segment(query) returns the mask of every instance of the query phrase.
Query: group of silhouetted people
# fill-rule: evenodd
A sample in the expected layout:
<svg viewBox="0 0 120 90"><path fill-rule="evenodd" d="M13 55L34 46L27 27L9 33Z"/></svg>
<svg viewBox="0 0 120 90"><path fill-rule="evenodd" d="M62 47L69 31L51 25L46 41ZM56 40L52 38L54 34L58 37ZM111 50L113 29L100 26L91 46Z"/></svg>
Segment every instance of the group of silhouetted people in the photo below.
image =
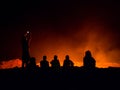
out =
<svg viewBox="0 0 120 90"><path fill-rule="evenodd" d="M36 66L35 58L34 57L30 57L29 50L29 44L31 39L31 35L29 31L27 31L23 37L22 40L22 68L27 67L31 68L35 68ZM90 51L89 50L85 52L85 55L83 59L83 67L86 68L95 68L96 62L94 58L92 56ZM65 59L63 63L63 68L66 69L73 67L74 67L74 62L73 64L72 59L71 61L68 54L67 56L66 54ZM59 70L60 68L60 63L57 56L55 55L53 60L50 62L51 66L51 68L53 68L55 70ZM43 56L43 60L40 61L40 64L41 68L46 69L50 68L49 67L49 62L47 60L47 56Z"/></svg>
<svg viewBox="0 0 120 90"><path fill-rule="evenodd" d="M86 68L91 69L96 67L96 61L95 60L92 56L90 51L89 50L85 52L85 55L83 59L83 67ZM68 54L67 56L66 54L65 59L63 63L63 68L66 69L72 67L74 67L74 62L73 64L72 59L71 61ZM58 70L60 67L60 63L57 56L55 54L54 58L50 63L51 64L51 68L56 69L54 70ZM47 56L43 56L43 60L40 61L40 64L41 68L47 69L49 67L49 62L47 60Z"/></svg>
<svg viewBox="0 0 120 90"><path fill-rule="evenodd" d="M40 62L40 68L46 70L50 67L49 64L50 63L51 64L51 68L55 71L59 71L60 69L60 63L57 55L54 55L54 59L49 62L47 59L47 56L43 56L43 58ZM96 66L96 62L94 58L92 56L90 51L89 50L85 52L85 55L83 59L83 67L89 69L95 68ZM68 69L74 67L74 64L72 60L71 61L68 54L67 56L66 54L65 59L63 63L63 69ZM32 69L36 68L36 59L33 57L31 57L28 64L28 67Z"/></svg>
<svg viewBox="0 0 120 90"><path fill-rule="evenodd" d="M55 55L53 60L50 62L51 66L51 68L55 70L59 70L60 68L60 63L58 59L57 55ZM66 69L74 66L74 63L69 59L69 55L66 55L66 57L63 64L63 68L67 68ZM43 60L40 61L40 67L46 69L49 67L49 62L47 60L47 56L43 56Z"/></svg>

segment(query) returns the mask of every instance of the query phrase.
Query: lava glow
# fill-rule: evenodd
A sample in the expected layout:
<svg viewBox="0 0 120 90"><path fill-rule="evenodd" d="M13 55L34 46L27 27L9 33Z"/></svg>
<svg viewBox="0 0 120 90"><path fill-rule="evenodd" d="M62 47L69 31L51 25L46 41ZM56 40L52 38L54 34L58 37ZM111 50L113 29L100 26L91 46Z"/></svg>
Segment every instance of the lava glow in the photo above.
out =
<svg viewBox="0 0 120 90"><path fill-rule="evenodd" d="M48 61L50 61L52 60L54 55L58 55L58 56L59 59L62 67L63 63L63 62L65 58L65 55L69 55L71 60L73 61L75 66L82 66L83 64L83 60L84 54L86 50L90 50L92 54L96 61L96 66L99 67L110 67L108 66L118 67L120 66L119 59L119 55L120 51L116 49L115 42L115 37L116 37L113 33L109 32L108 31L109 28L104 26L103 24L99 23L95 22L97 21L93 21L89 20L91 21L86 21L81 28L77 28L79 29L73 31L71 34L67 34L60 36L55 35L54 33L49 33L48 35L44 34L47 36L49 37L45 38L44 39L44 35L43 36L44 40L38 41L34 48L33 53L32 53L37 59L37 63L39 63L41 59L42 61L42 56L45 55L47 56Z"/></svg>
<svg viewBox="0 0 120 90"><path fill-rule="evenodd" d="M46 55L49 62L53 59L54 55L57 55L61 65L62 66L66 55L69 55L71 60L73 61L75 66L79 66L79 67L83 65L83 60L84 54L86 50L90 50L92 54L96 61L96 66L99 67L105 68L110 66L115 67L120 67L120 60L119 56L120 52L117 45L116 37L117 37L114 33L110 32L107 32L111 29L101 23L96 20L88 20L83 23L82 27L79 27L75 29L69 31L70 28L68 28L67 32L62 31L58 32L52 32L51 33L49 29L47 34L45 30L41 30L44 31L42 33L38 33L34 36L36 36L36 38L33 36L34 39L31 40L30 51L32 57L33 55L36 59L36 64L39 65L40 65L39 63L42 59L43 56ZM3 62L3 65L1 65L1 68L11 68L16 66L21 67L21 60L11 60L7 62Z"/></svg>
<svg viewBox="0 0 120 90"><path fill-rule="evenodd" d="M5 69L19 67L17 68L21 67L22 63L20 59L15 59L13 60L5 61L4 60L0 66L0 69Z"/></svg>

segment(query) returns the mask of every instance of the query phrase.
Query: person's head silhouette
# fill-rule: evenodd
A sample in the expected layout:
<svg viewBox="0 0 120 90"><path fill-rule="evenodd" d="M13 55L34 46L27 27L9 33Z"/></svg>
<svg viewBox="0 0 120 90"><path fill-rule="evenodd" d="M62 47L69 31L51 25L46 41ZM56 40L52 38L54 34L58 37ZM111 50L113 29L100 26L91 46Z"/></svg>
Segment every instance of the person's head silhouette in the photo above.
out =
<svg viewBox="0 0 120 90"><path fill-rule="evenodd" d="M69 60L69 55L66 55L66 60Z"/></svg>
<svg viewBox="0 0 120 90"><path fill-rule="evenodd" d="M57 60L57 55L54 55L54 60Z"/></svg>
<svg viewBox="0 0 120 90"><path fill-rule="evenodd" d="M43 56L43 60L46 61L47 57L45 56Z"/></svg>
<svg viewBox="0 0 120 90"><path fill-rule="evenodd" d="M90 51L88 49L85 53L85 56L91 57L92 56Z"/></svg>

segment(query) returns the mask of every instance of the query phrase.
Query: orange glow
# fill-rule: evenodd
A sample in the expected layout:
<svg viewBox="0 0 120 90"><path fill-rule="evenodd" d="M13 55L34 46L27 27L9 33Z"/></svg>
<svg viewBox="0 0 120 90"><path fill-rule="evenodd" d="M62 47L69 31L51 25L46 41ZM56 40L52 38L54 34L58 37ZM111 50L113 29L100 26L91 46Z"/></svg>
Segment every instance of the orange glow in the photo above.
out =
<svg viewBox="0 0 120 90"><path fill-rule="evenodd" d="M55 35L57 34L52 32L47 33L43 33L36 38L39 39L34 42L34 41L35 40L31 41L30 52L32 57L33 55L36 59L36 62L38 66L41 64L39 64L42 59L43 56L46 55L49 62L53 59L54 55L57 55L61 65L62 66L66 55L69 55L71 60L73 61L75 66L79 66L79 67L83 65L83 60L84 54L86 50L90 50L92 54L96 61L96 66L99 67L105 68L110 66L115 67L120 67L120 58L119 56L120 52L115 46L113 40L114 42L114 38L113 33L109 32L108 32L110 28L106 27L103 23L97 20L93 19L88 20L84 21L82 27L79 27L74 30L76 32L69 33L69 32L63 35ZM3 65L1 65L2 68L9 67L14 67L16 66L21 67L21 60L17 60L19 59L15 60L11 60L7 62L3 62Z"/></svg>
<svg viewBox="0 0 120 90"><path fill-rule="evenodd" d="M83 61L84 53L86 50L90 50L92 52L92 56L95 58L96 62L96 66L98 67L105 68L111 66L116 67L120 67L120 64L115 62L114 60L112 61L113 58L112 57L110 53L114 53L115 52L116 54L116 51L113 51L109 52L109 53L104 51L104 48L106 47L100 46L96 48L97 47L94 47L98 45L95 45L99 43L95 43L94 41L92 42L87 43L87 46L79 47L75 49L74 48L70 48L67 46L62 46L62 45L57 48L57 50L51 47L52 51L51 49L50 53L48 49L48 52L44 52L47 54L41 54L40 56L38 52L38 56L35 57L39 57L37 59L37 64L38 66L41 59L42 61L42 56L45 55L46 55L49 62L52 60L54 55L58 55L58 60L59 58L61 66L63 65L63 61L64 61L66 55L69 55L71 60L73 61L75 66L79 66L79 67L83 65ZM116 56L113 54L112 54L112 55Z"/></svg>
<svg viewBox="0 0 120 90"><path fill-rule="evenodd" d="M98 67L102 67L102 68L111 66L115 67L119 67L120 65L118 61L119 61L119 55L120 51L117 51L119 50L113 48L112 46L114 38L112 37L112 33L108 32L105 30L110 28L104 26L102 23L95 20L88 20L83 23L82 29L81 27L76 30L77 31L67 36L63 37L58 37L54 34L48 35L53 37L51 37L45 38L44 41L40 41L36 43L38 44L34 46L32 53L36 58L37 59L37 63L39 63L42 58L43 55L46 55L49 62L52 60L54 55L58 55L59 61L60 59L61 67L63 64L63 60L64 60L66 55L69 55L71 60L73 61L75 66L82 66L83 64L83 60L84 54L86 50L90 50L92 54L96 61L96 66ZM47 36L46 33L45 35Z"/></svg>
<svg viewBox="0 0 120 90"><path fill-rule="evenodd" d="M19 67L17 68L21 67L22 63L20 59L12 59L14 60L4 61L3 60L2 65L0 65L0 69L3 69L12 68Z"/></svg>

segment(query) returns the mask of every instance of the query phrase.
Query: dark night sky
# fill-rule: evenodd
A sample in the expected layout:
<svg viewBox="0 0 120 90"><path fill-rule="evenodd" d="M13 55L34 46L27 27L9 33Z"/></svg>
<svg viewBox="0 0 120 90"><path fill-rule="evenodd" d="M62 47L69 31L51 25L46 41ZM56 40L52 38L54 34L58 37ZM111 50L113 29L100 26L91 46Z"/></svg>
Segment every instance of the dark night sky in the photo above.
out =
<svg viewBox="0 0 120 90"><path fill-rule="evenodd" d="M1 40L0 47L0 56L1 60L4 60L5 58L9 60L10 59L21 58L21 45L20 41L22 36L26 31L26 30L30 30L32 32L31 51L31 56L35 56L37 58L37 62L39 62L43 55L48 55L48 59L52 59L53 55L56 54L61 58L59 59L64 59L64 56L67 54L71 55L71 59L80 59L74 62L78 62L83 59L82 58L86 49L90 49L93 53L96 58L100 63L101 58L104 60L107 60L103 62L108 62L120 64L120 56L119 58L120 53L120 41L119 43L120 34L119 36L120 30L120 3L110 0L106 1L104 0L84 1L80 1L72 0L74 1L66 0L41 0L38 2L26 2L18 2L20 1L14 2L2 2L0 5L0 42Z"/></svg>

